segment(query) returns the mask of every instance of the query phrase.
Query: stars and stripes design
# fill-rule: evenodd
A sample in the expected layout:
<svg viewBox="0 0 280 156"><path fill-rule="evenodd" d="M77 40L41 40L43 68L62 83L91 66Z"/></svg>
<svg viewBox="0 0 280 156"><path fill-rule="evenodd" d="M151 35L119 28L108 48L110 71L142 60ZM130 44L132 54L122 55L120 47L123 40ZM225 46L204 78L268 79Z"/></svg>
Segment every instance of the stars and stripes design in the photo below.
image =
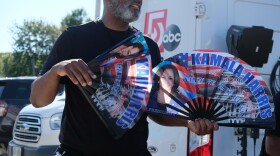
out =
<svg viewBox="0 0 280 156"><path fill-rule="evenodd" d="M238 126L272 127L275 125L274 108L274 104L271 100L271 94L265 82L257 71L249 65L246 62L227 53L213 50L197 50L193 51L180 53L165 60L153 69L153 74L166 65L173 65L179 73L179 86L176 92L168 93L164 92L172 99L170 103L165 103L166 111L162 111L163 106L160 106L158 110L154 104L152 109L149 109L149 104L147 111L152 113L192 120L196 118L206 118L217 121L219 123L228 126ZM271 116L269 113L264 116L261 114L265 112L271 112ZM171 69L171 67L167 67L162 69ZM260 100L265 98L265 102ZM166 112L171 109L174 111ZM174 105L175 101L178 105Z"/></svg>

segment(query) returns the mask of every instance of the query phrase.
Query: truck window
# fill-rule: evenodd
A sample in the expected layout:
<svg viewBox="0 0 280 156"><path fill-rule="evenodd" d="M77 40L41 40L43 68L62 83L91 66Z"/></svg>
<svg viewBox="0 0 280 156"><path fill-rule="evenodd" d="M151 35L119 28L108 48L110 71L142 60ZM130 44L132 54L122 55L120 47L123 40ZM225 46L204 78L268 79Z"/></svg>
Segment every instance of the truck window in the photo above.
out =
<svg viewBox="0 0 280 156"><path fill-rule="evenodd" d="M17 80L10 81L12 80L7 80L3 86L2 87L2 93L0 98L5 99L29 99L30 94L31 90L31 86L32 80L23 80L15 81Z"/></svg>
<svg viewBox="0 0 280 156"><path fill-rule="evenodd" d="M0 81L0 100L2 97L2 95L5 88L5 85L6 83L2 81Z"/></svg>

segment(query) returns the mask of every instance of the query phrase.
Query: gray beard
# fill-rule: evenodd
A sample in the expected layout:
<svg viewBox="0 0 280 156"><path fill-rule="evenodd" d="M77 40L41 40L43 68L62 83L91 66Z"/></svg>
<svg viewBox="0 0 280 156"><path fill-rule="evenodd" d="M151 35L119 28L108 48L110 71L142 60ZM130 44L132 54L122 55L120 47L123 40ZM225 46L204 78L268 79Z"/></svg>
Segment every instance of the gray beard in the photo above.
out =
<svg viewBox="0 0 280 156"><path fill-rule="evenodd" d="M135 21L139 18L140 14L140 10L136 10L136 11L130 9L129 6L133 1L134 0L129 0L129 1L123 4L118 2L120 1L118 0L109 0L110 4L110 10L111 10L113 15L119 19L125 22L129 23Z"/></svg>

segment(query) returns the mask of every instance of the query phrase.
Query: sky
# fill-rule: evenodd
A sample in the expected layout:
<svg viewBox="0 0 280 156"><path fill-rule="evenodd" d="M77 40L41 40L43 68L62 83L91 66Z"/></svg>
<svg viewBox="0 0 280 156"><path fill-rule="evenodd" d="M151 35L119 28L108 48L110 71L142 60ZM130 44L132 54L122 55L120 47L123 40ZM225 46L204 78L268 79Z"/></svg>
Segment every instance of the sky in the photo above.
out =
<svg viewBox="0 0 280 156"><path fill-rule="evenodd" d="M62 19L69 13L76 9L81 8L85 9L88 15L91 19L95 19L95 4L96 0L0 0L0 52L12 52L12 45L13 41L12 36L11 29L16 23L22 26L23 20L41 20L39 19L45 20L46 23L53 24L59 26Z"/></svg>

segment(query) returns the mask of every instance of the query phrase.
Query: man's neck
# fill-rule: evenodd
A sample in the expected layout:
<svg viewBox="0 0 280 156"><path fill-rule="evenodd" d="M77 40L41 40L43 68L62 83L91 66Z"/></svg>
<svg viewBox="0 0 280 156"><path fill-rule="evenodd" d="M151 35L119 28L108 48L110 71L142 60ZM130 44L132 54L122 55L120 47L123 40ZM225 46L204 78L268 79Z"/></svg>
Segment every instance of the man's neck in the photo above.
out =
<svg viewBox="0 0 280 156"><path fill-rule="evenodd" d="M129 23L124 22L119 19L113 18L114 17L103 16L102 19L102 21L106 27L113 30L122 31L126 31L128 29L129 25Z"/></svg>

